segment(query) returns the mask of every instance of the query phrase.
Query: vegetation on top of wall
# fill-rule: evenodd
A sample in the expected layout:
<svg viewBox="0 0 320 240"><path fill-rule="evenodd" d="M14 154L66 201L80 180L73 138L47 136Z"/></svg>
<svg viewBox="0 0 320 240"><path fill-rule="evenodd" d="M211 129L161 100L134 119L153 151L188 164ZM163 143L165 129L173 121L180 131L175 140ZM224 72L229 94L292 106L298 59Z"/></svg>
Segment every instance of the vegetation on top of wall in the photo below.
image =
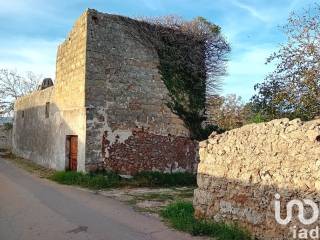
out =
<svg viewBox="0 0 320 240"><path fill-rule="evenodd" d="M221 36L220 31L220 27L210 23L206 19L199 17L190 22L178 21L173 19L164 21L157 21L160 25L175 31L158 29L162 44L157 48L160 61L159 71L166 86L169 91L172 101L168 103L169 108L181 117L191 133L191 137L200 140L206 139L211 132L203 124L206 119L205 110L207 94L212 94L219 86L219 78L216 76L222 76L225 72L224 65L227 60L225 56L230 50L229 46Z"/></svg>
<svg viewBox="0 0 320 240"><path fill-rule="evenodd" d="M191 131L191 137L198 140L202 140L207 138L214 126L205 127L206 114L205 109L207 96L213 94L219 89L220 83L220 77L225 74L225 65L227 61L227 55L230 51L230 47L221 34L220 27L212 23L201 17L199 17L191 21L185 21L180 18L173 16L169 16L162 18L144 19L138 23L135 34L138 33L146 46L150 46L157 51L160 62L158 67L163 80L169 92L170 100L167 104L169 108L183 119L186 126Z"/></svg>

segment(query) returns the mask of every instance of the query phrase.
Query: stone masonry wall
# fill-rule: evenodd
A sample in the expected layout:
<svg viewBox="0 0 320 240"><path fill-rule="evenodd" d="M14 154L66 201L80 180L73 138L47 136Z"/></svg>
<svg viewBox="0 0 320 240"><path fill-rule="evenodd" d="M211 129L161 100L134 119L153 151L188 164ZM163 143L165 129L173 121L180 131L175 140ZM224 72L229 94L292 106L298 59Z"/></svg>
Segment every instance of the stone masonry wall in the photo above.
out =
<svg viewBox="0 0 320 240"><path fill-rule="evenodd" d="M111 145L108 139L108 135L104 135L104 142L105 146L108 146L108 152L104 152L103 155L108 154L107 159L106 166L111 169L116 169L120 172L124 172L135 173L141 171L161 171L168 172L183 171L187 170L191 171L196 170L196 165L193 160L197 157L196 155L197 143L184 137L175 137L158 135L138 129L133 129L132 134L127 140L123 141L117 137Z"/></svg>
<svg viewBox="0 0 320 240"><path fill-rule="evenodd" d="M7 128L3 125L0 125L0 150L3 149L11 149L12 143L11 144L12 138L12 130Z"/></svg>
<svg viewBox="0 0 320 240"><path fill-rule="evenodd" d="M275 211L274 206L276 193L280 194L281 210L282 219L286 217L286 203L294 199L312 199L319 207L320 199L320 119L303 123L298 119L290 121L286 119L279 119L266 123L252 124L217 135L212 134L209 139L200 143L200 162L198 168L198 187L195 191L194 202L197 217L204 217L227 222L236 222L250 231L258 238L267 239L293 239L293 233L289 228L296 226L298 230L302 228L314 228L316 225L302 225L297 218L297 209L293 212L294 217L288 225L280 225L275 220ZM306 218L311 217L310 209L306 208Z"/></svg>
<svg viewBox="0 0 320 240"><path fill-rule="evenodd" d="M86 86L87 126L86 165L93 170L99 165L113 170L131 174L143 170L178 171L193 171L196 160L196 144L189 139L190 132L184 125L183 121L167 107L168 98L168 91L159 74L159 59L156 51L152 45L146 41L138 27L137 21L124 17L100 13L94 10L89 10L88 21L87 58ZM184 147L176 147L181 145L185 143Z"/></svg>
<svg viewBox="0 0 320 240"><path fill-rule="evenodd" d="M78 135L78 171L93 171L100 167L129 174L144 170L175 171L193 171L197 162L197 143L189 139L190 134L183 121L166 106L169 100L168 91L158 71L159 58L151 43L145 41L147 33L141 33L137 27L137 21L124 17L101 13L89 9L77 20L67 38L58 48L56 66L56 78L54 86L25 96L17 100L15 104L15 117L13 125L13 151L17 155L34 161L47 167L63 170L69 165L66 150L66 135ZM47 103L51 111L48 118L45 111Z"/></svg>

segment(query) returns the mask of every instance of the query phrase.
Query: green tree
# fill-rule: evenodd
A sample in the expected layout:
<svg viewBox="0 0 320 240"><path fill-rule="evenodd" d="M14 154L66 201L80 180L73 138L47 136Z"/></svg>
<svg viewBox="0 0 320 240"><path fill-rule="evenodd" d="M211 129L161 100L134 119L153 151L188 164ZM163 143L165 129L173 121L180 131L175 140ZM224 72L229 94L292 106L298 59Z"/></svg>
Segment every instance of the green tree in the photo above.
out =
<svg viewBox="0 0 320 240"><path fill-rule="evenodd" d="M300 14L292 13L289 18L287 24L283 26L283 31L287 37L287 42L281 45L279 50L271 55L267 60L267 63L275 63L277 68L268 76L264 82L256 85L255 89L258 93L252 97L252 103L253 111L260 114L267 120L275 118L287 117L291 119L298 117L308 120L320 115L320 5L316 4Z"/></svg>

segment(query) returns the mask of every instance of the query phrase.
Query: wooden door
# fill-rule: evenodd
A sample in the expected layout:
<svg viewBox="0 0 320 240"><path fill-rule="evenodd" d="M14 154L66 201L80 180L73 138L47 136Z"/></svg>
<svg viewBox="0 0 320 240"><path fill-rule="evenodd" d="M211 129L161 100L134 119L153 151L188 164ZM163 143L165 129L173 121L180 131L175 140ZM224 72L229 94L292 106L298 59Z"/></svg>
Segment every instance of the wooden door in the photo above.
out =
<svg viewBox="0 0 320 240"><path fill-rule="evenodd" d="M69 169L72 171L77 171L77 164L78 146L78 137L76 136L70 136L70 142L69 163Z"/></svg>

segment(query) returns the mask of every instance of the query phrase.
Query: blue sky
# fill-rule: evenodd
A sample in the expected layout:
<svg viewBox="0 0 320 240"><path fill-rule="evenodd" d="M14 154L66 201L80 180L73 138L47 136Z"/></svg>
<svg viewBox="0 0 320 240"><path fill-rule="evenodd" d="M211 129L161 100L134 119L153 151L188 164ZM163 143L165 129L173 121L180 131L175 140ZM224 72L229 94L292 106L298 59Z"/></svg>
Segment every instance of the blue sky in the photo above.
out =
<svg viewBox="0 0 320 240"><path fill-rule="evenodd" d="M197 16L202 16L222 27L222 31L231 45L232 49L228 66L228 76L224 77L222 94L236 93L245 100L249 100L254 92L253 87L255 83L262 81L268 72L272 71L273 67L264 64L267 57L278 48L280 43L285 40L278 26L285 23L290 11L298 11L312 4L315 0L206 0L94 0L0 0L0 68L6 68L15 69L21 72L30 70L38 74L54 78L56 50L59 43L63 41L74 22L86 8L93 8L103 12L124 15L132 17L143 16L161 16L171 14L179 15L186 19L191 19Z"/></svg>

